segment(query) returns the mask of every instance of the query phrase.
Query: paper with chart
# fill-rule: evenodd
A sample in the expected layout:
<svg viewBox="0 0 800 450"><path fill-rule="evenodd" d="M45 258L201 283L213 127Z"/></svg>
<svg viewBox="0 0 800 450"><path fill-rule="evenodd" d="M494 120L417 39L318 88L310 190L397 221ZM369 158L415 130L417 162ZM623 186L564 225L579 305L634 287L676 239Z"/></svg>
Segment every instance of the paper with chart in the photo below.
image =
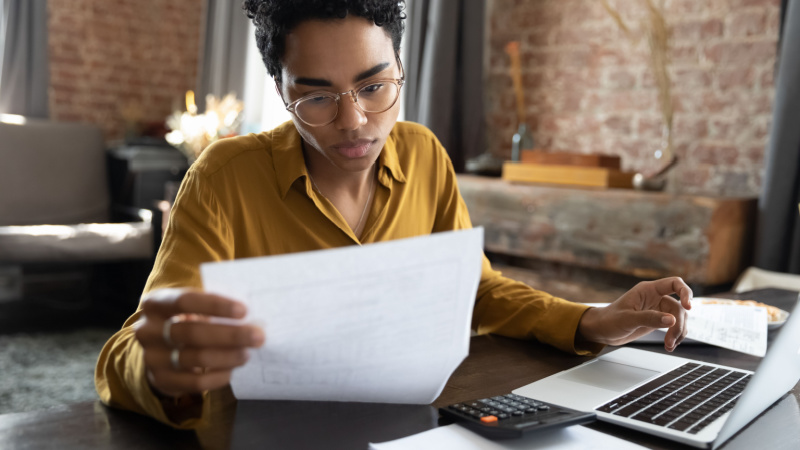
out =
<svg viewBox="0 0 800 450"><path fill-rule="evenodd" d="M696 300L688 316L688 338L729 349L761 357L765 355L767 348L767 311L763 307L739 305L719 304L703 304Z"/></svg>
<svg viewBox="0 0 800 450"><path fill-rule="evenodd" d="M246 302L249 320L260 321L264 325L266 341L263 347L252 351L249 363L233 372L231 384L237 398L429 404L439 395L449 377L468 353L471 320L482 264L483 228L477 228L374 244L276 256L203 264L201 270L205 290Z"/></svg>

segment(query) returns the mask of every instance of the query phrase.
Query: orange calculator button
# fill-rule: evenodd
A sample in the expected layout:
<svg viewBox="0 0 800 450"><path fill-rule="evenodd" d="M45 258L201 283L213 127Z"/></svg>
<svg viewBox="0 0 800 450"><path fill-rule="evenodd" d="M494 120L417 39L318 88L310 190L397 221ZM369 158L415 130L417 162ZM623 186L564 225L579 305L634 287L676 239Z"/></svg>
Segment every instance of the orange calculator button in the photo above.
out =
<svg viewBox="0 0 800 450"><path fill-rule="evenodd" d="M481 421L485 423L492 423L497 421L499 419L495 416L491 415L487 416L485 416L480 418Z"/></svg>

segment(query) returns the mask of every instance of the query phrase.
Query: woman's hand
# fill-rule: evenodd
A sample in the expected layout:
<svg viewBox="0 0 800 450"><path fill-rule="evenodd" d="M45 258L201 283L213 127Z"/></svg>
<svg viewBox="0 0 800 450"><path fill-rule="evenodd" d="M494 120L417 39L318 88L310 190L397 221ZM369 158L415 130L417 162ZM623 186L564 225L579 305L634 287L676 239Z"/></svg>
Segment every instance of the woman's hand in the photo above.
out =
<svg viewBox="0 0 800 450"><path fill-rule="evenodd" d="M604 308L591 308L585 312L579 324L577 338L604 344L619 345L632 341L659 328L668 328L665 339L665 350L672 352L683 340L688 332L687 323L687 310L691 309L692 291L680 277L673 277L638 284L613 303ZM680 301L674 299L670 294L679 294Z"/></svg>
<svg viewBox="0 0 800 450"><path fill-rule="evenodd" d="M194 394L223 387L229 384L233 369L246 363L248 359L248 349L262 346L265 339L264 330L254 325L240 325L215 323L213 318L242 319L246 314L246 308L242 303L223 297L198 291L178 289L162 289L149 293L142 302L143 318L137 327L135 335L144 350L144 360L148 380L152 387L163 395L177 397L188 394Z"/></svg>

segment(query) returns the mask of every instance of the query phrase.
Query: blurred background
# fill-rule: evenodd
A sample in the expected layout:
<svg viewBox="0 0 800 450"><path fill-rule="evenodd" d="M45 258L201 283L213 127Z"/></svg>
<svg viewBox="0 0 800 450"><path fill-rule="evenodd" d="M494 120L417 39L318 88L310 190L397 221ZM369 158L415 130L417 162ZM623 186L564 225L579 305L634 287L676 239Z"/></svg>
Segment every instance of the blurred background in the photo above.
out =
<svg viewBox="0 0 800 450"><path fill-rule="evenodd" d="M486 227L486 253L506 275L575 301L610 302L638 281L679 274L700 294L725 291L779 274L777 285L793 288L800 266L797 171L800 139L790 118L800 116L798 49L781 45L791 17L798 17L800 5L790 0L409 0L402 56L408 80L402 91L401 120L419 121L434 131L451 155L474 224ZM290 119L255 46L254 31L237 0L1 0L0 35L0 374L0 415L95 399L92 377L95 359L103 343L135 310L179 184L188 167L210 142L233 135L262 132Z"/></svg>

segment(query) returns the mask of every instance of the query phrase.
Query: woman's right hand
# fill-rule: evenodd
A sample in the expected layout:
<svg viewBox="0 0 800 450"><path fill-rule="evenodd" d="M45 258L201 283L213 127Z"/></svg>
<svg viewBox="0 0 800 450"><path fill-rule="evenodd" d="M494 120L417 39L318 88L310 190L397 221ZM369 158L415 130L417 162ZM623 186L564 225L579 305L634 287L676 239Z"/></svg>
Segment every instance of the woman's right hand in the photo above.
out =
<svg viewBox="0 0 800 450"><path fill-rule="evenodd" d="M162 395L176 397L221 388L229 384L233 369L245 364L249 357L248 348L257 348L264 344L265 337L263 329L257 325L243 324L239 325L215 323L212 318L243 319L247 312L244 304L221 296L190 290L168 288L151 292L142 301L143 316L134 334L144 349L144 361L149 384Z"/></svg>

